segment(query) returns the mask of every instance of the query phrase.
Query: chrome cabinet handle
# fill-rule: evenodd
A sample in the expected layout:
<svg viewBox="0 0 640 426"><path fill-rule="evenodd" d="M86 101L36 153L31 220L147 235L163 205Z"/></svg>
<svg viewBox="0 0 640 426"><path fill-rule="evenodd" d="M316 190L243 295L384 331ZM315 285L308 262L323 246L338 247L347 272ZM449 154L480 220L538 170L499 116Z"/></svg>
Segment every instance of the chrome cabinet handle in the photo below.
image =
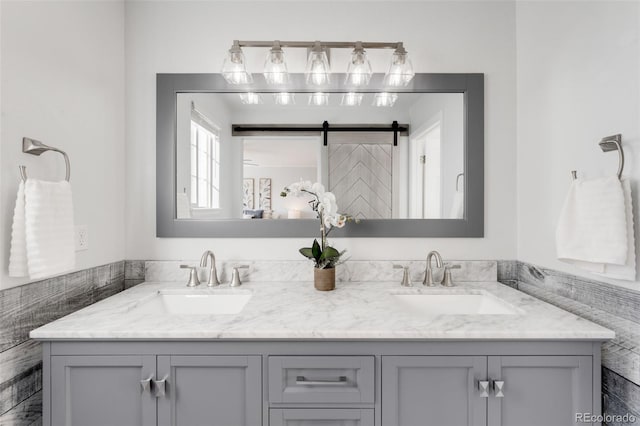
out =
<svg viewBox="0 0 640 426"><path fill-rule="evenodd" d="M485 381L480 380L482 381L478 381L478 389L480 392L480 397L484 398L488 398L489 396L489 381L483 380Z"/></svg>
<svg viewBox="0 0 640 426"><path fill-rule="evenodd" d="M497 398L503 398L504 396L504 386L505 382L501 381L493 380L493 386L494 396Z"/></svg>
<svg viewBox="0 0 640 426"><path fill-rule="evenodd" d="M150 392L151 388L152 377L151 375L148 379L144 379L140 381L141 389L143 393L148 392Z"/></svg>
<svg viewBox="0 0 640 426"><path fill-rule="evenodd" d="M346 376L339 376L337 380L309 380L303 376L296 376L296 385L305 386L346 386L348 383Z"/></svg>
<svg viewBox="0 0 640 426"><path fill-rule="evenodd" d="M164 397L166 394L166 389L167 377L165 376L166 377L161 380L156 380L154 381L155 393L155 397L157 398Z"/></svg>

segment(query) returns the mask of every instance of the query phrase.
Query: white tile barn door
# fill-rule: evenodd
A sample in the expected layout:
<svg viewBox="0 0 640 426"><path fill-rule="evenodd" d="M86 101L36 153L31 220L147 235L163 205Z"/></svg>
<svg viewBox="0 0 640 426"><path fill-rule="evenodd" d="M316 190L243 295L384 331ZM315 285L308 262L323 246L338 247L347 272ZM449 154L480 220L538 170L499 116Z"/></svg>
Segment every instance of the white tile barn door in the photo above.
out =
<svg viewBox="0 0 640 426"><path fill-rule="evenodd" d="M337 143L328 145L329 165L329 188L336 196L340 212L364 219L385 219L392 218L392 154L393 146L388 144L372 144Z"/></svg>

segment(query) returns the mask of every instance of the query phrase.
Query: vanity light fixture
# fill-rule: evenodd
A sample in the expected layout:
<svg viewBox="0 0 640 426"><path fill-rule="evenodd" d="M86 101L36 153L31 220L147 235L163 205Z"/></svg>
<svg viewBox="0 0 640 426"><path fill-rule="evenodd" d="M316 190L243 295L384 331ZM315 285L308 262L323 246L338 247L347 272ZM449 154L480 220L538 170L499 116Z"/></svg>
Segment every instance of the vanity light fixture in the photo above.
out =
<svg viewBox="0 0 640 426"><path fill-rule="evenodd" d="M293 93L285 92L281 92L279 93L275 93L274 96L274 100L276 105L290 105L295 104L295 94Z"/></svg>
<svg viewBox="0 0 640 426"><path fill-rule="evenodd" d="M351 60L348 65L345 83L346 85L359 86L367 86L373 73L370 62L367 57L366 52L363 47L362 42L358 41L351 55Z"/></svg>
<svg viewBox="0 0 640 426"><path fill-rule="evenodd" d="M408 57L407 51L404 48L402 43L398 43L398 46L392 56L390 67L385 76L384 82L386 86L397 87L406 86L411 81L415 75L411 61Z"/></svg>
<svg viewBox="0 0 640 426"><path fill-rule="evenodd" d="M361 103L363 99L363 93L350 92L348 93L344 93L342 97L341 104L339 105L344 106L359 106Z"/></svg>
<svg viewBox="0 0 640 426"><path fill-rule="evenodd" d="M247 72L244 55L240 46L239 41L235 40L232 46L229 50L223 62L221 73L226 81L230 84L236 85L245 84L250 84L253 80L251 74Z"/></svg>
<svg viewBox="0 0 640 426"><path fill-rule="evenodd" d="M410 60L402 42L361 42L283 41L243 41L235 40L223 63L222 73L227 83L236 85L252 83L252 75L247 70L242 48L270 48L265 60L263 72L266 82L272 85L283 85L289 82L289 75L284 55L283 48L306 48L308 52L305 74L306 85L315 86L325 86L331 83L331 67L329 61L329 54L331 49L353 49L348 65L346 74L345 85L358 87L368 85L371 79L373 71L365 49L393 49L393 53L390 66L385 75L385 85L392 87L398 87L406 85L412 80L415 74Z"/></svg>
<svg viewBox="0 0 640 426"><path fill-rule="evenodd" d="M319 86L330 83L330 75L331 71L327 55L319 41L316 41L311 49L309 54L305 71L307 84Z"/></svg>
<svg viewBox="0 0 640 426"><path fill-rule="evenodd" d="M318 92L310 94L308 103L309 105L318 106L328 106L329 102L329 94L327 93Z"/></svg>
<svg viewBox="0 0 640 426"><path fill-rule="evenodd" d="M262 104L263 102L262 96L260 94L252 92L246 92L248 93L243 93L239 94L242 104L249 105L253 105Z"/></svg>
<svg viewBox="0 0 640 426"><path fill-rule="evenodd" d="M276 40L268 53L265 61L263 74L267 83L274 85L280 85L288 83L289 77L285 60L285 56L279 41Z"/></svg>
<svg viewBox="0 0 640 426"><path fill-rule="evenodd" d="M398 96L396 93L391 93L383 92L381 93L375 93L374 99L373 106L380 107L393 107L393 106L397 100Z"/></svg>

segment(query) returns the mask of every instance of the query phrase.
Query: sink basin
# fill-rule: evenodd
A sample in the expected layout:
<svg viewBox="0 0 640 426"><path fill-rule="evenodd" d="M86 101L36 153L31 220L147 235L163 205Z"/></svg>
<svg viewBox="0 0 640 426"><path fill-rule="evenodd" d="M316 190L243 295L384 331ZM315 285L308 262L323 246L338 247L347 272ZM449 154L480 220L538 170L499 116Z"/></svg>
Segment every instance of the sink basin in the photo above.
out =
<svg viewBox="0 0 640 426"><path fill-rule="evenodd" d="M454 294L446 293L412 293L410 294L393 294L393 300L402 310L424 315L515 315L520 313L518 309L503 301L489 294L458 293Z"/></svg>
<svg viewBox="0 0 640 426"><path fill-rule="evenodd" d="M186 293L164 293L160 292L149 300L135 307L135 309L145 311L171 315L231 315L240 313L251 298L251 292L221 293L198 293L192 292Z"/></svg>

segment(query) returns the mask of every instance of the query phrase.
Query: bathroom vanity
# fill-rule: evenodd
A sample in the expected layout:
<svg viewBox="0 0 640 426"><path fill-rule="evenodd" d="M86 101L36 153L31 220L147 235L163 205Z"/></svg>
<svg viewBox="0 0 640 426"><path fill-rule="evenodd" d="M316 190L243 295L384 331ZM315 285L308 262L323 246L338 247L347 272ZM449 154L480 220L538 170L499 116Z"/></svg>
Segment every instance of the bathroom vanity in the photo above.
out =
<svg viewBox="0 0 640 426"><path fill-rule="evenodd" d="M613 332L496 282L462 283L453 288L400 287L397 283L342 283L335 292L318 293L309 282L251 283L234 290L228 287L186 289L183 283L149 283L140 285L33 331L30 337L43 341L44 367L44 425L134 425L295 426L308 425L365 426L470 425L511 426L576 424L576 413L601 413L600 344L614 336Z"/></svg>

